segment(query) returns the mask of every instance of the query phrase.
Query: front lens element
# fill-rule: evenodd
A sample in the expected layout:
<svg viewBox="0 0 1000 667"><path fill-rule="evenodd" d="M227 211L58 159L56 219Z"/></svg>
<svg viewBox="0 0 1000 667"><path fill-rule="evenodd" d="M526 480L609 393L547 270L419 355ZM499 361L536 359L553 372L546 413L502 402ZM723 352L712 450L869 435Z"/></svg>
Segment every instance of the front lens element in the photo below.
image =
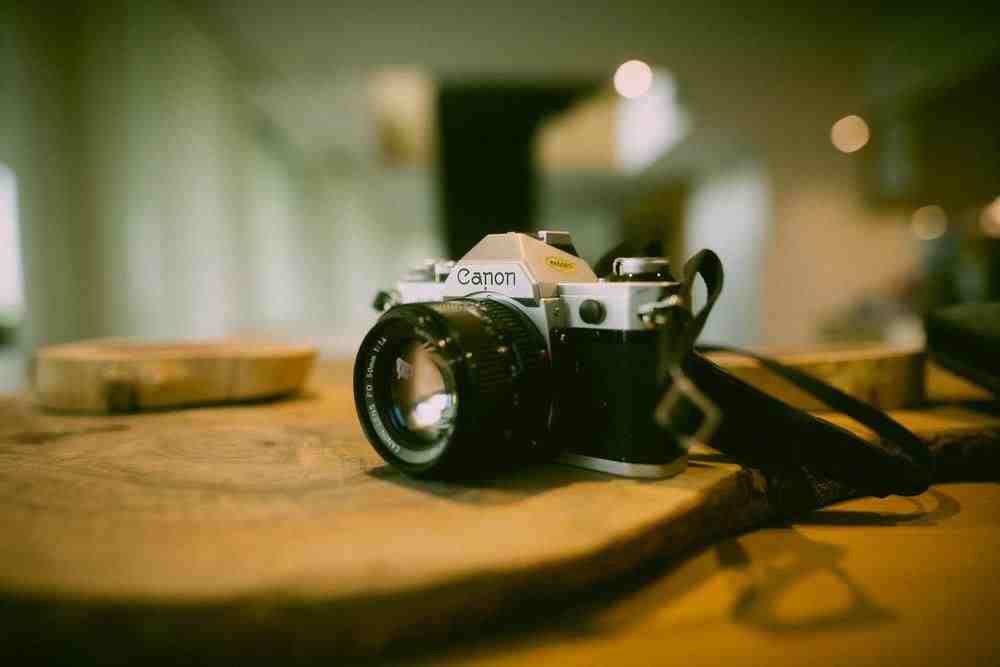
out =
<svg viewBox="0 0 1000 667"><path fill-rule="evenodd" d="M388 380L392 404L390 410L397 427L419 441L431 445L453 429L457 411L457 396L452 378L444 362L436 353L431 344L416 339L402 344L390 369L391 376Z"/></svg>

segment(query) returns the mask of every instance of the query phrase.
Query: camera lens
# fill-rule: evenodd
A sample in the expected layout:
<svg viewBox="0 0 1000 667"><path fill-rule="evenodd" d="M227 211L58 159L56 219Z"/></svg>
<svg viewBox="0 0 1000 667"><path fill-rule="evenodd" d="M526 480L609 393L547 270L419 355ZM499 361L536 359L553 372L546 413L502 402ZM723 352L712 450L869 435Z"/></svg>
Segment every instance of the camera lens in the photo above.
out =
<svg viewBox="0 0 1000 667"><path fill-rule="evenodd" d="M384 314L362 342L355 366L354 383L356 408L368 440L386 461L411 474L439 477L482 474L542 452L551 397L547 348L544 338L531 321L516 308L493 299L458 299L449 301L395 306Z"/></svg>

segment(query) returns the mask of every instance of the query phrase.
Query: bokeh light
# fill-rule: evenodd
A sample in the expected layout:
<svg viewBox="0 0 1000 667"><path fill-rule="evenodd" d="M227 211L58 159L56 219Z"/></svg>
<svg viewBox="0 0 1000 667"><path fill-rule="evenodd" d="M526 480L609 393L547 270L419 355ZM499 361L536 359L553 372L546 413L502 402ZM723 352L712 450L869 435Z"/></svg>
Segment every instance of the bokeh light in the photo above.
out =
<svg viewBox="0 0 1000 667"><path fill-rule="evenodd" d="M983 210L980 216L980 225L983 232L988 236L996 238L1000 238L1000 197L997 197L994 201L986 206Z"/></svg>
<svg viewBox="0 0 1000 667"><path fill-rule="evenodd" d="M851 153L861 149L868 143L870 136L870 130L864 119L856 115L849 115L837 121L831 128L831 141L838 150L845 153Z"/></svg>
<svg viewBox="0 0 1000 667"><path fill-rule="evenodd" d="M652 70L648 64L639 60L629 60L618 67L614 77L614 87L619 94L627 98L637 98L647 93L650 89L653 79Z"/></svg>
<svg viewBox="0 0 1000 667"><path fill-rule="evenodd" d="M947 229L948 223L948 218L946 212L941 206L935 205L929 205L918 208L913 214L911 221L912 231L920 240L932 240L941 237Z"/></svg>

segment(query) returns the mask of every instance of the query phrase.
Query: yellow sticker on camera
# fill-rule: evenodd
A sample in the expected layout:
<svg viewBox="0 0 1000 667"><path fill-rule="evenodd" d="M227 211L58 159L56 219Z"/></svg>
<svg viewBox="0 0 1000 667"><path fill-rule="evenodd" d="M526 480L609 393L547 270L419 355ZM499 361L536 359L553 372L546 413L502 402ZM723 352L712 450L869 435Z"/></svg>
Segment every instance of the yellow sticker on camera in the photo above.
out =
<svg viewBox="0 0 1000 667"><path fill-rule="evenodd" d="M545 263L552 268L562 272L569 272L575 270L576 267L574 262L561 257L553 256L549 256L545 258Z"/></svg>

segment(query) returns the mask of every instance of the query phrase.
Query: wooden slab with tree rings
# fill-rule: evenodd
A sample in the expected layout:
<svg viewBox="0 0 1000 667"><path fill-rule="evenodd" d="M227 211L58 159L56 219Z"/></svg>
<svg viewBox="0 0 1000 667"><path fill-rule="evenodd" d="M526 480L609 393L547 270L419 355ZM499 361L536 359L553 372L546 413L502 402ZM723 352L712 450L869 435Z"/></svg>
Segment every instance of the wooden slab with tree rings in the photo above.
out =
<svg viewBox="0 0 1000 667"><path fill-rule="evenodd" d="M556 464L527 466L489 480L454 483L412 480L385 464L365 440L356 419L349 364L319 366L308 390L294 398L266 403L114 415L68 414L39 409L27 396L0 396L0 617L7 650L68 662L131 663L157 658L171 664L197 655L199 661L283 662L382 655L389 649L406 651L432 640L460 639L495 624L497 617L559 611L554 602L630 572L643 562L681 555L720 536L761 525L773 517L766 478L707 451L693 451L688 469L674 478L653 481L625 479ZM972 405L894 412L903 423L963 460L974 444L980 453L996 452L1000 416Z"/></svg>
<svg viewBox="0 0 1000 667"><path fill-rule="evenodd" d="M141 410L259 400L291 394L301 389L316 356L316 350L312 346L229 340L198 342L160 342L125 339L98 339L42 348L35 354L29 373L36 401L47 408L77 412L132 412Z"/></svg>

